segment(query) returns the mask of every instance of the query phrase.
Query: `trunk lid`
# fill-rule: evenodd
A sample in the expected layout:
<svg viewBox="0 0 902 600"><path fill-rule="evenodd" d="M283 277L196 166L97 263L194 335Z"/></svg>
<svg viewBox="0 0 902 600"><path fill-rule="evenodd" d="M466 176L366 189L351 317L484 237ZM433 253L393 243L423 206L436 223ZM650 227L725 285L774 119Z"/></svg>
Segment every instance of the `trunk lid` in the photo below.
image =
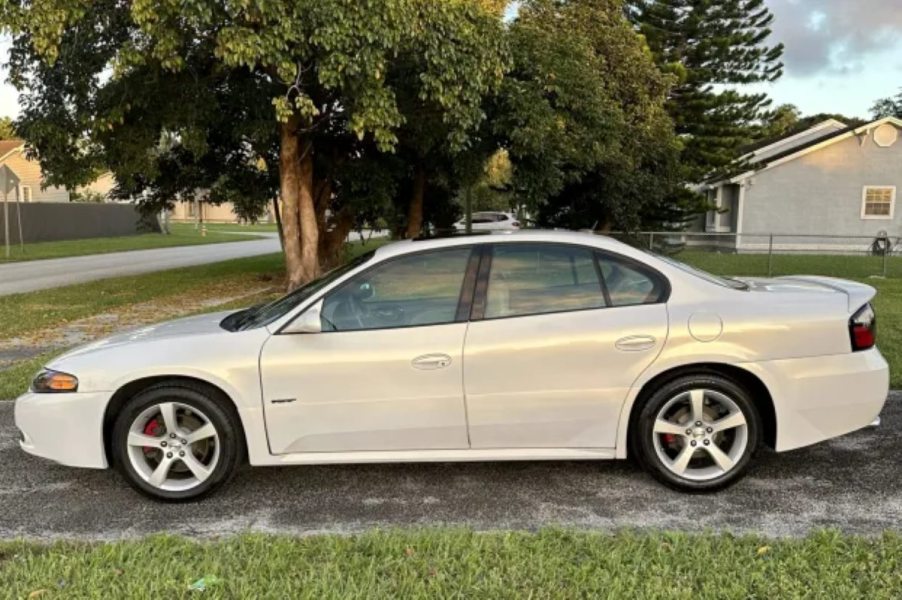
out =
<svg viewBox="0 0 902 600"><path fill-rule="evenodd" d="M807 276L789 276L773 278L741 278L741 280L749 285L750 291L755 292L784 293L843 294L847 297L847 310L851 314L873 298L876 294L876 289L871 286L857 282L838 278L805 275Z"/></svg>

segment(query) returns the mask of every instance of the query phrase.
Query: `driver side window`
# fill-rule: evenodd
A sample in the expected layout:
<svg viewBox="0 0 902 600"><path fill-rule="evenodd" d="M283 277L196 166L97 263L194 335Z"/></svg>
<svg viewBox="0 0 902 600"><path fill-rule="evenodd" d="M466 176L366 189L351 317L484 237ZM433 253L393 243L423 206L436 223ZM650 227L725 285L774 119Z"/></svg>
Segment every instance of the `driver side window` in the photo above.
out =
<svg viewBox="0 0 902 600"><path fill-rule="evenodd" d="M414 254L392 259L353 278L325 297L321 314L323 331L352 331L430 325L454 322L468 262L472 249L467 247Z"/></svg>

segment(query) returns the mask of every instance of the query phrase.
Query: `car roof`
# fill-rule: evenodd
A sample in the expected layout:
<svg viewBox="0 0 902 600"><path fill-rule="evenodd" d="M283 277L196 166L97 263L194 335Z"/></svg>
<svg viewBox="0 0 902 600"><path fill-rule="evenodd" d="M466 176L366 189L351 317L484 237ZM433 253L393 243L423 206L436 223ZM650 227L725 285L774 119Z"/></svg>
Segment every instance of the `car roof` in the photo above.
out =
<svg viewBox="0 0 902 600"><path fill-rule="evenodd" d="M519 242L544 242L577 244L623 252L630 254L635 251L628 245L607 236L587 232L529 229L526 230L503 231L488 233L482 232L471 235L452 235L454 236L399 241L379 247L376 252L376 257L380 259L426 250L478 244L489 244Z"/></svg>

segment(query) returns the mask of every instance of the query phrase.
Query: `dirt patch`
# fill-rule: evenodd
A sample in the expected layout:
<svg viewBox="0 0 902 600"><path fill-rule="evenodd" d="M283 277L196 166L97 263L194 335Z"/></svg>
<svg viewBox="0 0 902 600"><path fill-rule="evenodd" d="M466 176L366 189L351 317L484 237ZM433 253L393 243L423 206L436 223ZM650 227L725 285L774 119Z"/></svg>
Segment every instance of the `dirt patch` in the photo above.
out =
<svg viewBox="0 0 902 600"><path fill-rule="evenodd" d="M253 304L270 298L280 290L276 286L270 285L234 294L234 286L213 287L170 296L145 302L123 306L103 313L11 338L0 339L0 372L16 363L52 350L83 344L119 331L193 314Z"/></svg>

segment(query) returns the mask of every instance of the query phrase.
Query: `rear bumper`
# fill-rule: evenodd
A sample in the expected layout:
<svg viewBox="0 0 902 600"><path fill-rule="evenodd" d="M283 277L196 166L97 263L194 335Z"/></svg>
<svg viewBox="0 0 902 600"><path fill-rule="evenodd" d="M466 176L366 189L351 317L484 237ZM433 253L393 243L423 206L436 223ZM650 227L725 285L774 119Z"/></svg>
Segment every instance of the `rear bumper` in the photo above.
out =
<svg viewBox="0 0 902 600"><path fill-rule="evenodd" d="M67 466L94 468L107 468L107 463L103 441L102 427L104 411L110 395L108 391L99 393L25 394L17 399L15 405L15 423L21 434L20 447L27 453L54 461Z"/></svg>
<svg viewBox="0 0 902 600"><path fill-rule="evenodd" d="M878 417L887 399L889 388L889 371L888 364L877 349L838 355L748 363L739 365L758 375L767 386L772 395L776 416L776 451L785 451L809 445L866 427Z"/></svg>

